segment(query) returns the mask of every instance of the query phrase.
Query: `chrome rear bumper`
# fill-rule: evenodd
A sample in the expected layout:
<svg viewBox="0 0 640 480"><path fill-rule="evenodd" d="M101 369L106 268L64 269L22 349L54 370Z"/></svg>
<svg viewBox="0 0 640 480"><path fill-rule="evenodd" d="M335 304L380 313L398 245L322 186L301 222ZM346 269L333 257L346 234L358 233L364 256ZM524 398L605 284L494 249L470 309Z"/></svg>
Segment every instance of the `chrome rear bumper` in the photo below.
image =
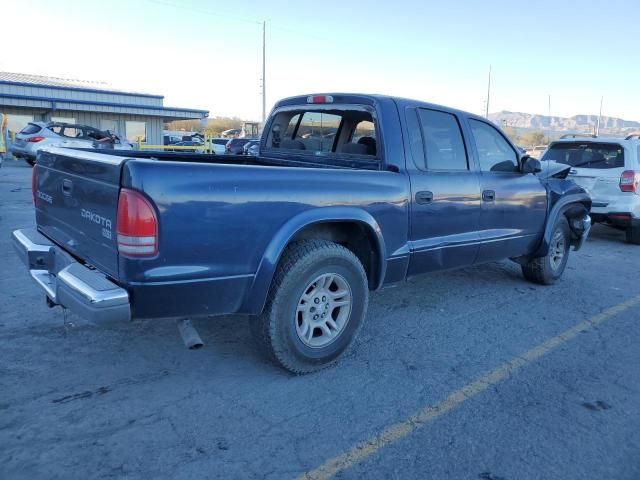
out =
<svg viewBox="0 0 640 480"><path fill-rule="evenodd" d="M98 322L112 322L127 321L131 319L131 312L128 292L111 281L98 271L89 268L79 263L72 257L35 230L15 230L12 235L14 249L23 262L27 266L32 277L43 290L52 303L62 306L88 320Z"/></svg>

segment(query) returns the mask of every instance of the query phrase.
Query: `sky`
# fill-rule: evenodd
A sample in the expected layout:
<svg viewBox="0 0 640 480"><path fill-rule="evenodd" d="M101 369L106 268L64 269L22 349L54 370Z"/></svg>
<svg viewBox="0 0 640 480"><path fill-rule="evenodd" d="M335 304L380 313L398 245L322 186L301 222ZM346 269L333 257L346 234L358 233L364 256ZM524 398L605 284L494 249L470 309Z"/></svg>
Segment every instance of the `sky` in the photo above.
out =
<svg viewBox="0 0 640 480"><path fill-rule="evenodd" d="M639 0L528 1L469 0L429 1L311 1L249 0L222 1L172 0L0 0L0 70L105 82L120 89L165 95L165 106L208 109L211 116L236 116L244 119L261 120L262 22L266 21L266 94L267 113L278 99L293 95L326 92L358 92L396 95L446 105L476 113L484 113L489 66L492 70L489 112L505 110L547 115L551 98L551 115L597 114L603 97L603 115L640 121Z"/></svg>

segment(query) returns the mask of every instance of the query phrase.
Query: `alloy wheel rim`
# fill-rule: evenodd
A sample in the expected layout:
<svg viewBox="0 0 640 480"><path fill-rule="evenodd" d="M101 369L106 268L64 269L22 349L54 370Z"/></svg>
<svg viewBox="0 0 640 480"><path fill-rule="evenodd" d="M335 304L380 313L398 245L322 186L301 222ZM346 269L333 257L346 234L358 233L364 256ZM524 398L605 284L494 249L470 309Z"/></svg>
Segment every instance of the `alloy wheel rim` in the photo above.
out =
<svg viewBox="0 0 640 480"><path fill-rule="evenodd" d="M304 344L312 348L322 348L334 342L344 330L349 320L352 306L352 294L350 286L344 277L335 273L326 273L319 276L308 284L300 298L296 310L296 331L299 338Z"/></svg>
<svg viewBox="0 0 640 480"><path fill-rule="evenodd" d="M554 271L557 271L561 264L565 255L565 238L563 232L557 231L553 237L550 248L550 260L551 266Z"/></svg>

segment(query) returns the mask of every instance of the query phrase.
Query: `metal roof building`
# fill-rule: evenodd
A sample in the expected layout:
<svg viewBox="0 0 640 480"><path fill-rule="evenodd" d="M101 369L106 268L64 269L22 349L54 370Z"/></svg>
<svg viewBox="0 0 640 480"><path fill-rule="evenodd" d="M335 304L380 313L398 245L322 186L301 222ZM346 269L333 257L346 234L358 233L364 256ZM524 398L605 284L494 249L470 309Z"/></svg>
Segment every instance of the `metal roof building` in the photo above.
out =
<svg viewBox="0 0 640 480"><path fill-rule="evenodd" d="M4 72L0 72L0 113L7 114L9 121L9 130L18 131L31 121L56 121L89 125L104 130L108 129L125 135L133 142L140 135L150 144L162 144L164 122L189 119L201 120L208 117L209 111L195 109L167 107L163 105L164 96L115 90L104 83Z"/></svg>

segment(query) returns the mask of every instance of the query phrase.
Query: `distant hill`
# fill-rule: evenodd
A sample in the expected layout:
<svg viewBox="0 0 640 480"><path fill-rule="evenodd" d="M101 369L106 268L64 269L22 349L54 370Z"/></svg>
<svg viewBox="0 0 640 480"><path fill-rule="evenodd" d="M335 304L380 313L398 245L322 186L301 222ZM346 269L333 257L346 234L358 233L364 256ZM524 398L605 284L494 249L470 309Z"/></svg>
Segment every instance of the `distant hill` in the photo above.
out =
<svg viewBox="0 0 640 480"><path fill-rule="evenodd" d="M539 115L517 112L502 111L489 114L489 119L500 126L511 127L520 132L532 131L557 132L593 133L597 122L597 115L578 115L568 118L564 117ZM625 135L640 132L640 121L631 121L613 117L602 116L600 126L600 135Z"/></svg>

